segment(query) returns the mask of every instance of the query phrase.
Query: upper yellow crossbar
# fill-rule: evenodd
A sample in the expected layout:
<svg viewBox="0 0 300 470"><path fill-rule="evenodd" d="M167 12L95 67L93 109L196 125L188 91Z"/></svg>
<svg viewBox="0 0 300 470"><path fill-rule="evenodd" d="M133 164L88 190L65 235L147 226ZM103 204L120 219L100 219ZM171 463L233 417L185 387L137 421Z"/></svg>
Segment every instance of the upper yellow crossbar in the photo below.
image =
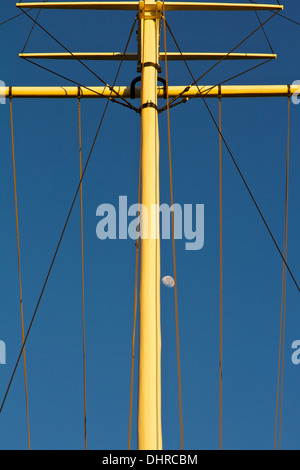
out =
<svg viewBox="0 0 300 470"><path fill-rule="evenodd" d="M257 4L234 3L196 2L165 2L165 11L212 11L216 10L227 11L241 10L242 11L265 10L283 10L283 5ZM56 9L73 9L96 10L138 10L143 2L102 2L96 2L43 2L17 3L16 6L20 8Z"/></svg>

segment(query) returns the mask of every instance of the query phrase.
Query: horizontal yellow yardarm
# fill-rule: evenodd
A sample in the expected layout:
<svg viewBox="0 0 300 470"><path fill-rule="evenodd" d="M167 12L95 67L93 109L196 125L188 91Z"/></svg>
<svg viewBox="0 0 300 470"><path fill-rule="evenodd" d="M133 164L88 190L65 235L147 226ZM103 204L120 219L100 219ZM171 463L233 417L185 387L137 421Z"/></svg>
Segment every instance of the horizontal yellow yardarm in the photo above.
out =
<svg viewBox="0 0 300 470"><path fill-rule="evenodd" d="M164 7L166 11L218 11L229 11L238 10L242 11L265 10L283 10L283 5L257 4L233 3L215 3L205 2L201 3L195 2L165 2ZM140 3L143 4L143 2L51 2L47 3L41 2L36 2L32 3L17 3L17 7L25 8L62 9L75 9L98 10L138 10Z"/></svg>
<svg viewBox="0 0 300 470"><path fill-rule="evenodd" d="M86 88L74 86L31 87L0 87L0 97L25 98L78 98L78 94L82 98L107 98L110 96L117 98L119 96L130 99L131 93L130 87L124 86L118 86L114 87L116 94L112 93L109 87L91 86ZM200 97L199 90L200 88L202 96L209 98L225 97L286 97L292 94L300 94L300 85L238 85L229 86L199 85L199 87L195 86L190 87L182 96L185 97ZM184 86L169 86L168 93L170 97L175 97L181 94L187 88ZM157 89L158 98L164 98L164 88L160 86ZM136 87L135 94L136 99L140 97L140 87Z"/></svg>

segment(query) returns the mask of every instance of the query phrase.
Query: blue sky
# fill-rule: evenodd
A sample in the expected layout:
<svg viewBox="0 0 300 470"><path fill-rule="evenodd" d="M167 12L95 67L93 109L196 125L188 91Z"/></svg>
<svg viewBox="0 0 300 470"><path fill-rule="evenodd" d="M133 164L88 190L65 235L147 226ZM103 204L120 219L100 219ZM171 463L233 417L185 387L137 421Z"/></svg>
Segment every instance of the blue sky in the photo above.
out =
<svg viewBox="0 0 300 470"><path fill-rule="evenodd" d="M127 195L129 204L137 202L139 146L139 115L115 104L110 105L84 181L84 223L86 306L87 412L88 448L127 449L135 258L135 246L132 240L99 240L96 236L96 208L103 202L117 205L119 195ZM223 168L224 316L223 416L223 444L225 449L272 449L274 437L282 262L229 156L224 149ZM185 449L218 449L219 277L218 134L201 100L193 100L170 111L175 203L205 204L205 244L201 251L185 251L185 239L177 242L177 261ZM80 205L77 201L26 347L31 438L33 449L79 449L84 447L83 420L81 263L80 242ZM25 325L29 324L79 179L77 100L13 100ZM223 100L223 129L224 135L279 244L283 248L284 204L287 127L287 98L258 99ZM2 222L0 235L1 283L0 308L0 340L6 342L8 364L0 366L0 394L2 399L21 346L21 337L9 106L0 105L1 151L0 199ZM82 12L42 11L39 22L72 51L123 51L134 17L133 12ZM227 52L258 26L255 13L170 13L167 18L182 50L190 52ZM173 290L161 287L163 440L165 449L180 448ZM282 443L283 449L298 449L300 367L291 363L292 342L300 338L300 294L288 276ZM298 55L300 27L278 16L265 26L278 59L235 80L235 84L288 84L300 79ZM30 20L24 15L0 27L1 69L0 79L8 85L62 85L64 81L17 58L31 27ZM298 283L300 278L299 200L300 196L298 123L300 106L291 105L290 189L288 259ZM27 438L23 367L21 362L0 418L0 448L5 449L27 449ZM101 99L82 102L83 158L87 158L105 103ZM161 202L170 202L166 114L160 115L160 168ZM97 79L78 63L53 61L43 64L86 85L98 85ZM249 62L223 62L204 78L203 84L215 84L251 66ZM64 52L44 33L36 27L26 50L34 52ZM169 63L169 84L188 85L191 81L183 63ZM237 52L270 52L263 33L259 31ZM170 239L162 242L161 275L172 275L172 249ZM91 62L91 67L109 83L113 82L117 63ZM118 84L128 85L137 74L135 63L130 62L122 68ZM300 22L300 8L298 0L288 0L283 14ZM13 1L1 1L0 23L18 12ZM192 62L191 67L195 77L200 76L212 63ZM136 449L137 379L135 375L133 446ZM217 118L217 102L212 100L208 102ZM168 36L168 51L177 51ZM134 36L129 51L136 51Z"/></svg>

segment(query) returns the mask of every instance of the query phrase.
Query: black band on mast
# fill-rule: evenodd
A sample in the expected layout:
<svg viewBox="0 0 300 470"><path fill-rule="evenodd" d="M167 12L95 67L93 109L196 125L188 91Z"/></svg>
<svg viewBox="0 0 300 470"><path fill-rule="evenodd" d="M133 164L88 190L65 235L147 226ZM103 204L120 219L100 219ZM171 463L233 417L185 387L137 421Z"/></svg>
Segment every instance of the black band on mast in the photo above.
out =
<svg viewBox="0 0 300 470"><path fill-rule="evenodd" d="M147 108L147 107L151 107L155 109L157 112L161 112L157 105L151 101L147 101L147 102L141 105L140 111L141 113L141 110Z"/></svg>
<svg viewBox="0 0 300 470"><path fill-rule="evenodd" d="M146 62L141 64L141 69L145 68L146 67L152 66L153 67L160 73L162 72L162 69L160 65L156 63L152 62Z"/></svg>

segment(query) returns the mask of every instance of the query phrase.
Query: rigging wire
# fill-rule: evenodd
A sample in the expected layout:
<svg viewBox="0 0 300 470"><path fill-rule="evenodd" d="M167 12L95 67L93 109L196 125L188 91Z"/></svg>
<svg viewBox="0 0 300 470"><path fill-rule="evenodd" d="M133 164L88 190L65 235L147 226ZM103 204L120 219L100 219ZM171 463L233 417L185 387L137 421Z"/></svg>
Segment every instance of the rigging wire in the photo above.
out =
<svg viewBox="0 0 300 470"><path fill-rule="evenodd" d="M272 60L273 59L267 59L267 60L249 68L244 71L241 72L222 81L217 84L210 87L203 93L200 91L197 96L203 95L204 96L208 95L211 90L220 86L225 83L227 83L232 80L241 76L247 73L264 65ZM193 98L195 97L189 97L189 99ZM203 89L204 87L200 88Z"/></svg>
<svg viewBox="0 0 300 470"><path fill-rule="evenodd" d="M0 27L1 26L21 16L26 12L24 11L21 12L23 13L20 13L0 23ZM25 11L30 11L30 9L29 9Z"/></svg>
<svg viewBox="0 0 300 470"><path fill-rule="evenodd" d="M10 97L10 112L11 126L12 148L13 176L14 174L14 188L15 208L16 228L17 242L18 264L19 283L20 301L21 318L22 336L22 341L24 345L24 323L23 302L22 287L21 264L20 248L19 225L17 193L16 169L15 158L14 131L13 124L13 115L12 100ZM27 423L28 445L29 451L31 448L30 437L29 414L28 394L27 375L26 359L25 346L20 353L23 354L24 375L25 389L26 413Z"/></svg>
<svg viewBox="0 0 300 470"><path fill-rule="evenodd" d="M160 293L161 259L160 244L156 239L155 248L156 255L155 259L156 275L155 291L156 303L156 408L157 438L157 449L162 449L162 429L161 422L162 424L161 407L161 316ZM159 148L158 113L156 114L155 137L155 169L156 173L155 186L155 201L159 201ZM156 227L158 227L157 237L160 238L159 229L160 225L159 220L159 211L156 215ZM158 35L155 35L155 50L159 52L159 44ZM143 39L143 63L145 63L145 42ZM156 9L156 24L158 19L161 19L160 13ZM144 29L146 23L144 20ZM145 34L143 36L145 39Z"/></svg>
<svg viewBox="0 0 300 470"><path fill-rule="evenodd" d="M178 300L177 281L176 258L174 220L174 211L171 211L172 240L173 262L174 281L175 309L176 335L177 361L178 386L179 402L180 433L181 450L184 450L183 416L182 393L181 373L180 356L179 326ZM166 35L165 1L163 0L163 8L164 40L165 62L166 88L167 110L168 132L169 167L170 177L170 192L171 206L172 208L174 203L173 190L172 165L171 150L170 114L169 108L168 83L168 69L167 58Z"/></svg>
<svg viewBox="0 0 300 470"><path fill-rule="evenodd" d="M219 235L220 269L220 291L219 295L220 299L220 322L219 345L219 450L222 450L222 420L223 410L222 412L223 404L223 239L222 216L223 211L222 209L223 205L222 200L222 140L221 136L222 128L222 113L221 96L219 96L219 231L220 231Z"/></svg>
<svg viewBox="0 0 300 470"><path fill-rule="evenodd" d="M279 450L281 447L282 418L283 396L283 377L284 355L285 320L286 298L286 271L288 271L294 282L294 283L300 293L300 288L289 267L286 260L287 256L287 233L288 211L288 192L289 156L289 146L290 124L290 97L289 95L288 126L287 162L286 199L285 218L284 254L283 255L259 207L232 153L221 131L221 119L218 125L205 99L201 93L200 95L219 133L221 143L224 143L229 154L255 206L258 211L261 218L270 235L273 242L283 261L282 299L280 333L280 348L279 353L278 376L277 395L276 412L275 439L274 448L276 448L276 433L277 429L279 382L280 366L280 358L281 360L281 392L280 415L279 444ZM221 337L222 319L220 325L220 339ZM221 356L221 341L220 343L220 358ZM178 51L182 54L180 47ZM281 341L282 343L282 354L281 351ZM194 80L192 73L191 75L193 80ZM220 372L222 369L220 365ZM219 436L219 443L220 441L220 434Z"/></svg>
<svg viewBox="0 0 300 470"><path fill-rule="evenodd" d="M288 17L284 15L280 14L277 16L279 16L299 26L300 26L300 22L299 22Z"/></svg>
<svg viewBox="0 0 300 470"><path fill-rule="evenodd" d="M259 214L261 219L271 238L274 244L290 275L299 293L300 293L300 287L279 246L265 218L250 188L247 183L245 178L242 172L239 167L237 162L222 132L220 132L218 124L211 111L204 97L200 92L199 84L197 84L199 91L200 95L207 110L213 122L219 133L226 148L243 183ZM181 49L176 40L176 44L181 55L183 56ZM193 80L195 79L189 67L188 68L190 73Z"/></svg>
<svg viewBox="0 0 300 470"><path fill-rule="evenodd" d="M86 394L86 350L85 327L85 300L84 267L84 251L83 234L84 236L83 227L83 199L82 176L82 140L81 117L81 108L80 95L78 98L78 112L79 134L79 152L80 182L80 202L81 224L81 251L82 273L82 295L83 317L83 371L84 393L84 432L85 450L87 450L87 429Z"/></svg>
<svg viewBox="0 0 300 470"><path fill-rule="evenodd" d="M107 97L107 101L103 112L91 147L84 167L82 173L82 175L76 189L69 211L53 256L41 291L28 328L19 354L7 387L0 407L0 414L1 414L9 392L24 349L38 310L40 304L49 279L56 258L73 210L80 188L91 158L100 131L107 111L110 100L110 97ZM120 72L124 59L121 59L111 90L112 93ZM123 56L124 57L134 30L135 22L133 23L125 48Z"/></svg>
<svg viewBox="0 0 300 470"><path fill-rule="evenodd" d="M283 254L279 247L279 246L270 228L259 207L255 199L253 194L248 185L234 157L225 138L223 134L220 130L218 125L204 97L200 92L200 97L201 97L205 106L211 117L214 124L222 138L222 140L243 182L245 187L255 206L259 214L261 219L265 226L276 248L288 271L299 293L300 293L300 287ZM180 54L183 56L181 49L176 41L177 46ZM188 68L190 73L193 80L195 79L189 67ZM199 88L199 85L196 86Z"/></svg>
<svg viewBox="0 0 300 470"><path fill-rule="evenodd" d="M102 83L106 86L122 100L127 103L128 106L133 107L130 102L119 94L113 87L108 84L97 74L88 66L80 59L74 55L71 51L58 40L48 31L33 18L24 10L22 10L30 19L50 37L66 51L74 58L85 68L90 72ZM133 28L134 29L137 19L137 17L135 17ZM124 59L125 58L122 58L122 63Z"/></svg>
<svg viewBox="0 0 300 470"><path fill-rule="evenodd" d="M219 140L220 162L220 342L219 377L219 449L222 449L222 378L223 360L222 356L223 342L223 304L222 306L223 298L222 254L222 182L221 170L222 146L222 140L223 138L221 128L221 97L219 97ZM285 276L283 279L284 290L282 303L284 304L284 319L280 321L285 323L285 310L286 288L286 271L287 267L285 263L283 263L283 271ZM282 406L282 395L281 397L280 426L280 441L281 439ZM276 421L277 426L277 420L278 398L277 398ZM285 240L285 251L284 256L286 260L286 237ZM287 219L285 225L285 232L287 229ZM283 387L283 378L281 384L281 391ZM280 361L279 364L279 368L278 375L280 372ZM283 374L283 361L282 363L282 376ZM173 38L174 36L171 30L170 31ZM279 376L278 378L278 389L279 387ZM287 177L287 186L288 184L288 175ZM204 96L200 92L201 97ZM280 327L284 329L284 325ZM175 39L175 44L178 46ZM286 208L286 214L287 212L287 206ZM190 72L189 66L188 68ZM275 441L276 443L276 436Z"/></svg>
<svg viewBox="0 0 300 470"><path fill-rule="evenodd" d="M284 265L284 288L283 309L282 332L282 349L281 372L281 392L280 415L279 440L279 451L281 448L282 426L283 401L283 391L284 369L284 364L285 342L285 336L286 314L286 268ZM289 146L290 124L290 97L288 102L289 108L288 138L287 155L287 171L286 194L285 217L285 259L287 258L287 254L288 220L288 198L289 176Z"/></svg>
<svg viewBox="0 0 300 470"><path fill-rule="evenodd" d="M156 379L157 388L157 449L163 449L162 434L162 414L161 391L162 387L161 380L162 375L161 366L161 352L162 348L161 331L161 259L161 246L160 241L156 240L155 246L156 256L156 302L156 366L157 380ZM154 200L160 202L160 188L159 184L160 172L160 147L159 134L158 111L156 114L155 139L155 161L156 169L155 190L156 195ZM157 237L160 238L160 231L159 210L158 208L156 216L157 232ZM160 41L158 35L155 36L156 46L156 51L159 51ZM156 12L156 18L161 20L161 16L157 9ZM156 105L158 101L156 97Z"/></svg>
<svg viewBox="0 0 300 470"><path fill-rule="evenodd" d="M190 74L193 76L193 82L188 86L180 93L170 101L170 105L171 104L178 99L193 86L195 85L198 87L199 93L200 91L198 84L199 81L224 60L231 54L240 46L245 42L259 30L276 15L279 13L275 11L275 13L262 23L253 31L237 45L228 53L220 59L204 73L197 79L196 80L191 72L190 68L187 64L186 60L184 60L185 64L186 64Z"/></svg>
<svg viewBox="0 0 300 470"><path fill-rule="evenodd" d="M279 397L280 394L280 406L279 429L279 451L281 448L282 422L283 392L283 383L284 361L285 335L286 309L286 267L283 262L282 275L281 309L280 318L279 350L277 384L276 407L275 425L274 448L276 450L277 437L278 419ZM284 224L284 256L287 260L287 247L288 225L288 207L289 185L289 172L290 150L290 96L288 102L288 122L287 145L286 181L285 205ZM281 376L281 385L280 382L280 374Z"/></svg>
<svg viewBox="0 0 300 470"><path fill-rule="evenodd" d="M263 25L262 28L262 30L267 42L272 53L274 54L274 51L272 46L265 29ZM255 13L260 25L262 24L258 13L257 12L256 10Z"/></svg>
<svg viewBox="0 0 300 470"><path fill-rule="evenodd" d="M138 237L135 245L136 249L135 254L135 269L134 292L133 322L132 341L131 366L130 389L129 416L128 439L128 451L131 447L131 438L132 416L133 390L134 369L135 349L136 325L137 312L138 304L138 294L139 272L139 259L140 241ZM141 182L142 160L142 144L140 138L140 152L139 175L138 203L138 217L137 234L140 229L140 213L141 191Z"/></svg>
<svg viewBox="0 0 300 470"><path fill-rule="evenodd" d="M267 59L267 60L249 68L229 78L222 81L217 84L211 86L204 90L203 93L201 90L205 87L202 87L200 91L197 95L193 96L186 97L182 100L171 105L169 105L169 109L180 104L185 103L189 100L192 99L199 97L200 95L204 96L209 95L210 91L214 89L215 88L222 86L221 85L241 76L247 73L264 65L274 59ZM159 109L159 112L163 112L167 109L167 105Z"/></svg>
<svg viewBox="0 0 300 470"><path fill-rule="evenodd" d="M136 325L138 302L138 296L139 274L139 260L140 240L137 236L136 246L135 275L134 303L133 326L132 349L131 370L130 393L129 418L128 443L128 450L132 449L131 448L131 440L132 420L133 398L134 367L135 359L135 347L136 329ZM140 145L139 172L138 195L138 215L137 234L140 229L140 212L141 190L141 173L142 151L142 144L141 142L142 134L141 132Z"/></svg>
<svg viewBox="0 0 300 470"><path fill-rule="evenodd" d="M300 26L300 22L297 21L288 17L287 16L282 14L283 13L278 13L278 16L287 20ZM255 4L256 4L258 3L252 0L248 0L252 3ZM278 0L277 1L280 6L282 4L278 2Z"/></svg>
<svg viewBox="0 0 300 470"><path fill-rule="evenodd" d="M22 53L24 52L29 41L35 27L36 23L33 23L31 29L27 38L23 47L22 52ZM40 8L38 11L37 15L36 16L35 20L36 22L39 17L42 9ZM43 0L44 3L48 1L49 0Z"/></svg>
<svg viewBox="0 0 300 470"><path fill-rule="evenodd" d="M223 143L224 143L229 154L248 192L261 218L274 244L288 271L297 289L300 294L300 288L281 250L280 249L278 244L272 232L257 203L252 192L249 187L236 161L222 133L221 135ZM213 121L217 128L218 126L215 119L212 114L210 109L207 104L205 99L202 97L203 101L213 120Z"/></svg>
<svg viewBox="0 0 300 470"><path fill-rule="evenodd" d="M102 93L95 90L87 86L83 85L76 81L54 71L31 60L27 58L23 58L23 59L32 64L42 69L68 81L72 83L77 85L79 87L95 93L95 95L101 96L107 99L107 96ZM117 100L110 95L109 98L112 103L116 103L123 106L133 110L138 113L140 112L138 108L134 107L130 102L129 105L128 105Z"/></svg>

